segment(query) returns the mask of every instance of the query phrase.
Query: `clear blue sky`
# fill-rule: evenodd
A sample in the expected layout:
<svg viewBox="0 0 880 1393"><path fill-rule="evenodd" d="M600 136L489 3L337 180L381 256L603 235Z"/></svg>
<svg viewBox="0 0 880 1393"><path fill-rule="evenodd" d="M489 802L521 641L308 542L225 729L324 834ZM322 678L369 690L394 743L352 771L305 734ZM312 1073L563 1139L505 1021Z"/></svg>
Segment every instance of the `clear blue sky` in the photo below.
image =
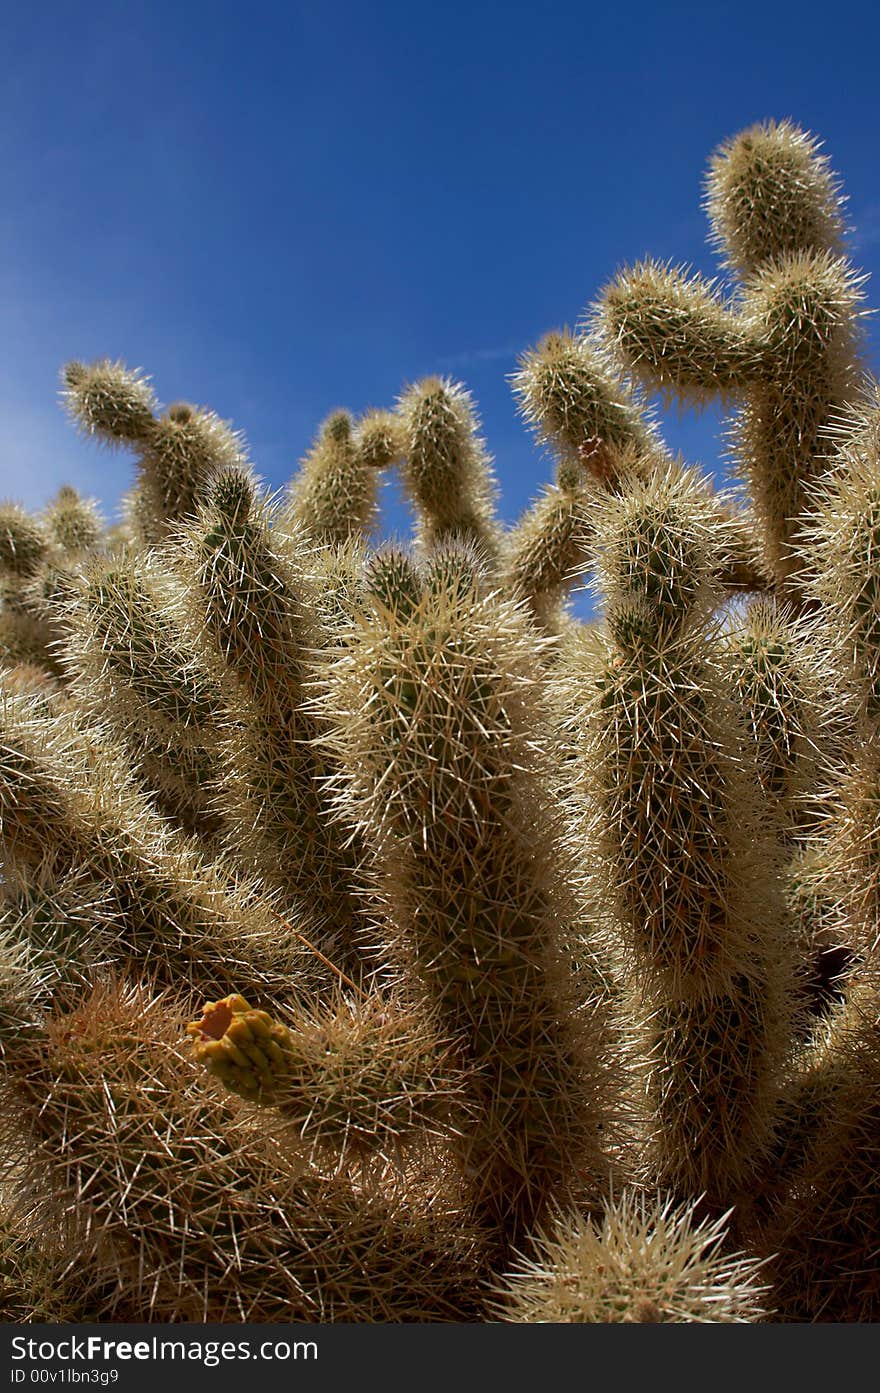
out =
<svg viewBox="0 0 880 1393"><path fill-rule="evenodd" d="M390 405L404 384L436 371L462 379L477 398L501 483L504 518L512 521L551 472L516 415L507 380L518 354L551 328L572 323L618 267L647 253L714 270L699 199L705 161L717 143L758 119L789 117L821 136L850 197L851 254L870 273L880 259L880 174L877 163L879 19L869 5L724 4L446 3L167 3L48 2L39 6L13 5L5 16L0 126L4 195L0 221L2 477L0 493L37 507L65 480L100 498L110 517L132 476L131 461L79 440L57 405L58 371L65 360L109 355L150 372L161 400L208 404L246 433L257 469L274 488L286 481L328 409ZM668 421L669 441L711 469L720 457L715 416ZM877 327L871 330L872 364L880 362ZM402 526L392 501L388 526Z"/></svg>

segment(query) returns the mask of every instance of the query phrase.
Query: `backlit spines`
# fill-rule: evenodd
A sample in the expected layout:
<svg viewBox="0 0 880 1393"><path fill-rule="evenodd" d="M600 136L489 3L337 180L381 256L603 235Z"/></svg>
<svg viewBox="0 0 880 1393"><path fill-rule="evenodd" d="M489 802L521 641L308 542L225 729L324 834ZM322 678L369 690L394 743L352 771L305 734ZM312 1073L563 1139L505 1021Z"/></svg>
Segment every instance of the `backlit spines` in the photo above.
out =
<svg viewBox="0 0 880 1393"><path fill-rule="evenodd" d="M118 363L102 360L89 366L76 362L68 364L64 372L66 406L82 430L109 445L129 447L138 457L139 477L129 508L129 518L143 541L150 544L164 540L181 521L193 515L216 468L247 465L243 438L212 411L182 402L171 405L163 415L148 379Z"/></svg>
<svg viewBox="0 0 880 1393"><path fill-rule="evenodd" d="M604 292L603 315L630 369L638 379L671 395L701 404L716 394L730 395L756 367L756 347L734 313L719 300L714 283L669 265L646 261L622 273Z"/></svg>
<svg viewBox="0 0 880 1393"><path fill-rule="evenodd" d="M399 414L392 411L372 409L358 420L354 428L353 437L359 460L363 466L377 470L383 470L402 459L406 449L406 438L403 422Z"/></svg>
<svg viewBox="0 0 880 1393"><path fill-rule="evenodd" d="M475 1210L505 1242L524 1237L554 1195L570 1194L607 1165L606 1140L611 1133L613 1087L606 1072L611 1036L606 1002L595 999L575 1015L560 951L559 929L576 914L567 897L569 864L550 806L541 702L531 664L535 640L517 607L482 589L467 553L457 568L451 554L438 587L428 575L420 603L368 608L356 619L345 650L327 677L326 710L341 759L340 804L361 829L374 858L376 882L393 935L387 950L432 1002L442 1028L462 1049L468 1085L458 1146Z"/></svg>
<svg viewBox="0 0 880 1393"><path fill-rule="evenodd" d="M579 462L567 461L557 470L557 483L547 487L518 521L506 538L504 576L513 593L527 601L539 625L550 633L558 626L565 598L575 580L577 572L589 559L585 504L595 485Z"/></svg>
<svg viewBox="0 0 880 1393"><path fill-rule="evenodd" d="M69 413L84 433L98 438L102 443L113 446L127 445L134 447L145 444L151 435L158 403L149 379L138 369L130 370L121 362L103 359L88 365L74 360L67 364L62 375L64 386L62 395Z"/></svg>
<svg viewBox="0 0 880 1393"><path fill-rule="evenodd" d="M799 537L801 554L809 567L809 590L826 617L821 642L834 653L847 675L856 683L864 713L874 721L880 714L880 582L877 577L880 560L880 387L873 381L864 387L859 400L837 421L838 442L827 472L817 481L811 492L811 514Z"/></svg>
<svg viewBox="0 0 880 1393"><path fill-rule="evenodd" d="M0 575L7 579L20 582L35 575L49 555L50 541L43 526L23 508L16 504L8 502L0 505Z"/></svg>
<svg viewBox="0 0 880 1393"><path fill-rule="evenodd" d="M777 852L763 811L732 694L725 682L712 626L714 505L694 474L671 469L596 510L597 571L607 595L608 652L591 697L576 664L569 677L577 718L587 725L581 779L595 809L603 876L642 998L653 1052L647 1093L655 1122L649 1153L656 1177L680 1195L707 1193L715 1204L727 1204L765 1165L775 1135L777 1098L790 1046L793 984L784 942Z"/></svg>
<svg viewBox="0 0 880 1393"><path fill-rule="evenodd" d="M836 706L847 723L842 739L838 742L824 842L836 898L842 903L849 932L858 948L872 954L880 940L880 768L877 756L877 735L880 718L880 599L876 579L876 560L880 543L880 458L876 385L871 385L839 422L839 441L830 468L813 491L811 517L800 538L802 554L809 560L804 587L819 611L815 623L816 641L828 654L836 670Z"/></svg>
<svg viewBox="0 0 880 1393"><path fill-rule="evenodd" d="M496 484L491 459L479 434L480 425L471 396L462 385L449 379L428 377L404 391L398 404L406 455L401 468L402 480L416 512L416 543L423 552L456 539L470 542L479 547L489 562L495 561L499 543L498 525L495 516Z"/></svg>
<svg viewBox="0 0 880 1393"><path fill-rule="evenodd" d="M463 1077L454 1070L454 1052L438 1035L424 1011L375 994L350 1002L339 996L323 1005L287 1014L286 1021L252 1008L237 994L203 1006L202 1018L187 1025L195 1060L233 1092L262 1106L273 1108L292 1122L309 1154L343 1156L394 1153L403 1142L423 1133L442 1133L462 1101Z"/></svg>
<svg viewBox="0 0 880 1393"><path fill-rule="evenodd" d="M119 958L142 963L154 977L174 982L189 981L229 988L238 983L267 998L280 990L287 997L326 979L326 968L303 943L292 924L279 920L252 884L233 882L226 867L204 859L189 842L172 834L132 780L119 749L99 730L82 731L68 714L48 715L38 697L9 697L0 704L0 830L5 856L22 867L40 867L58 878L79 869L107 891L109 899L100 914L114 927Z"/></svg>
<svg viewBox="0 0 880 1393"><path fill-rule="evenodd" d="M757 772L768 808L778 812L781 833L791 836L809 820L811 799L817 798L821 781L828 772L822 769L823 724L821 680L831 677L808 629L789 611L768 600L757 600L747 607L741 625L733 625L725 658L755 752Z"/></svg>
<svg viewBox="0 0 880 1393"><path fill-rule="evenodd" d="M48 1222L61 1205L75 1221L71 1245L100 1287L106 1319L164 1321L447 1320L476 1308L473 1236L437 1203L410 1204L398 1178L389 1172L382 1183L311 1171L283 1143L283 1125L269 1128L270 1113L253 1114L235 1098L208 1090L184 1054L178 1028L184 1006L172 993L160 996L121 981L99 986L73 1006L61 1001L47 1018L37 1038L20 1048L11 1067L11 1086L30 1140L30 1186Z"/></svg>
<svg viewBox="0 0 880 1393"><path fill-rule="evenodd" d="M808 486L825 467L833 421L856 389L860 354L863 281L840 251L839 192L813 139L787 122L751 128L726 144L714 157L709 178L708 206L720 252L740 282L733 297L697 275L648 261L618 276L604 291L594 318L625 364L644 382L682 400L700 404L717 397L740 404L731 437L737 472L746 478L768 565L794 602L802 600L793 546L799 526L809 510Z"/></svg>
<svg viewBox="0 0 880 1393"><path fill-rule="evenodd" d="M323 642L309 574L309 553L299 532L288 545L271 531L272 515L247 476L233 470L217 474L210 499L177 547L177 562L184 590L183 605L207 659L222 660L216 678L224 690L229 714L221 749L226 761L221 796L224 813L224 842L230 854L281 894L281 903L309 916L313 931L335 962L340 954L349 971L359 969L358 939L365 922L355 891L359 854L349 832L333 820L324 788L330 770L309 703L313 658Z"/></svg>
<svg viewBox="0 0 880 1393"><path fill-rule="evenodd" d="M204 499L216 470L227 468L248 468L243 439L212 411L179 402L156 420L141 459L137 516L145 523L144 538L147 542L160 541L173 532L179 523L193 516Z"/></svg>
<svg viewBox="0 0 880 1393"><path fill-rule="evenodd" d="M596 439L618 454L630 448L642 456L662 455L663 449L653 422L598 343L566 330L546 334L536 347L523 355L511 383L522 415L539 440L561 457L577 459L581 450Z"/></svg>
<svg viewBox="0 0 880 1393"><path fill-rule="evenodd" d="M359 438L353 418L348 411L338 410L330 414L320 427L313 445L301 462L287 493L287 513L292 524L314 543L343 544L353 537L370 535L377 521L377 478L379 469L391 461L382 457L390 449L395 454L397 445L386 425L377 432L375 419L365 425L363 435Z"/></svg>
<svg viewBox="0 0 880 1393"><path fill-rule="evenodd" d="M65 615L67 671L82 711L113 726L118 739L127 746L135 770L162 812L185 829L211 836L218 828L218 815L212 806L219 770L218 743L223 704L220 689L176 627L160 569L142 556L123 554L113 559L101 558L83 567L77 580L71 584Z"/></svg>
<svg viewBox="0 0 880 1393"><path fill-rule="evenodd" d="M792 256L784 262L773 262L750 280L745 311L760 347L760 370L751 389L744 394L732 444L736 460L747 480L757 518L762 525L768 557L779 577L794 576L799 566L793 551L797 530L809 513L809 486L826 469L830 450L829 435L836 413L857 390L860 352L860 323L863 279L842 259L829 253Z"/></svg>
<svg viewBox="0 0 880 1393"><path fill-rule="evenodd" d="M770 121L752 127L723 143L711 158L706 182L705 203L715 242L728 265L742 275L747 275L771 258L807 251L839 251L844 230L842 190L826 156L821 153L821 142L789 121Z"/></svg>
<svg viewBox="0 0 880 1393"><path fill-rule="evenodd" d="M727 1251L725 1219L697 1220L695 1203L676 1206L668 1197L655 1200L636 1192L606 1203L600 1215L589 1218L576 1212L559 1216L554 1225L542 1234L538 1256L521 1261L510 1273L506 1287L499 1290L498 1314L502 1320L532 1323L745 1323L766 1319L769 1286L757 1259Z"/></svg>
<svg viewBox="0 0 880 1393"><path fill-rule="evenodd" d="M160 406L144 375L107 360L66 370L66 401L87 434L131 453L124 522L111 528L67 485L39 513L0 507L0 1151L0 1302L25 1321L608 1321L873 1320L877 1313L877 951L880 940L880 782L878 758L880 600L874 592L880 434L877 386L858 383L863 284L845 257L840 190L814 139L785 121L744 131L714 156L706 201L725 280L649 260L623 273L575 331L547 335L522 357L512 382L524 417L552 458L552 482L514 526L500 524L493 469L469 392L440 376L407 386L394 409L332 413L285 501L266 499L234 429L196 405ZM657 387L666 398L735 407L734 468L752 496L719 493L663 445L649 399ZM377 541L377 498L394 470L415 514L411 540ZM584 624L567 592L586 576L602 607Z"/></svg>
<svg viewBox="0 0 880 1393"><path fill-rule="evenodd" d="M63 485L51 501L44 514L45 523L56 547L67 556L73 557L93 551L101 541L104 531L104 521L94 500L84 499L70 485Z"/></svg>

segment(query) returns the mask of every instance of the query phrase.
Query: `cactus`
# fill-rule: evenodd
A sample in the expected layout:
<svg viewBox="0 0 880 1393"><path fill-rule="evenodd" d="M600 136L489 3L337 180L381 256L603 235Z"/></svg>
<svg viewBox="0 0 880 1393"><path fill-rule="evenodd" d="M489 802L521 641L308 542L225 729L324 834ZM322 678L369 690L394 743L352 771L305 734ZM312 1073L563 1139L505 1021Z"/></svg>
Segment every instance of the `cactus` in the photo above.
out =
<svg viewBox="0 0 880 1393"><path fill-rule="evenodd" d="M423 1205L422 1213L389 1177L384 1187L307 1173L266 1128L265 1114L254 1119L231 1098L226 1102L206 1093L180 1056L179 1023L182 1004L118 982L92 990L72 1010L59 1003L45 1021L39 1045L20 1047L16 1089L28 1133L26 1162L45 1206L65 1202L72 1207L80 1248L91 1255L93 1280L112 1287L105 1310L113 1319L165 1319L214 1321L442 1319L468 1301L469 1255L477 1243L464 1227ZM93 1232L100 1232L101 1250L93 1253Z"/></svg>
<svg viewBox="0 0 880 1393"><path fill-rule="evenodd" d="M158 810L183 829L211 838L219 829L219 819L211 807L213 783L219 773L212 750L223 706L219 687L174 630L167 597L163 599L159 571L137 556L124 555L110 560L102 558L85 563L70 587L66 618L67 637L66 666L80 710L113 727L146 791L152 793Z"/></svg>
<svg viewBox="0 0 880 1393"><path fill-rule="evenodd" d="M608 597L608 657L593 679L594 707L584 710L585 674L578 663L570 673L571 705L585 732L582 780L595 807L605 875L648 1018L655 1061L647 1088L657 1130L649 1152L659 1183L682 1195L704 1194L724 1208L760 1169L774 1136L774 1095L790 1044L786 1016L789 997L781 909L774 880L774 853L738 732L735 705L720 676L709 619L716 595L712 584L713 505L697 477L670 467L595 511L598 580Z"/></svg>
<svg viewBox="0 0 880 1393"><path fill-rule="evenodd" d="M393 409L330 414L283 497L266 497L239 435L205 407L160 407L146 376L109 359L65 369L65 404L87 436L131 452L136 471L115 524L66 484L37 516L9 501L0 510L0 1308L14 1321L668 1322L875 1321L880 1314L878 1193L880 886L880 386L857 381L862 284L843 255L840 188L814 139L787 122L755 127L723 145L711 164L706 206L732 284L728 288L650 261L620 276L577 330L549 333L520 358L512 393L554 472L518 521L502 524L493 464L467 387L436 375L404 387ZM722 491L665 445L644 388L736 406L736 458L747 492ZM379 483L395 469L415 513L411 542L379 538ZM589 624L568 603L575 584L601 600Z"/></svg>
<svg viewBox="0 0 880 1393"><path fill-rule="evenodd" d="M794 539L808 509L808 486L823 469L835 415L845 406L858 380L862 280L840 252L842 223L840 191L816 142L790 122L768 123L751 128L725 144L714 154L707 181L706 203L715 242L730 273L740 279L734 296L725 298L715 283L673 267L648 261L621 274L604 292L595 317L625 364L646 384L698 405L714 397L740 403L733 438L736 467L747 480L767 562L793 601L800 600Z"/></svg>
<svg viewBox="0 0 880 1393"><path fill-rule="evenodd" d="M304 536L325 544L342 543L359 534L369 535L377 519L377 472L395 456L394 432L385 419L376 420L375 414L357 431L349 413L342 410L331 413L322 425L310 451L301 462L299 471L289 486L287 500L290 521Z"/></svg>
<svg viewBox="0 0 880 1393"><path fill-rule="evenodd" d="M454 539L470 542L481 549L488 561L496 558L498 546L497 525L494 515L496 487L490 459L479 433L479 422L470 396L462 385L446 379L429 378L407 389L397 406L402 425L405 460L401 478L414 506L417 522L417 544L426 551Z"/></svg>
<svg viewBox="0 0 880 1393"><path fill-rule="evenodd" d="M466 550L439 551L420 575L393 551L373 559L369 586L380 602L356 615L346 649L327 677L327 710L334 723L331 739L341 758L340 800L349 818L359 826L375 860L378 890L386 906L390 952L432 1004L449 1038L461 1041L469 1090L460 1144L463 1167L474 1176L473 1211L507 1244L523 1239L553 1194L574 1193L590 1170L607 1169L614 1112L607 1069L613 1035L606 1004L598 996L576 1011L562 971L557 926L573 920L563 838L553 827L539 690L528 661L535 644L517 607L482 591L478 558Z"/></svg>
<svg viewBox="0 0 880 1393"><path fill-rule="evenodd" d="M293 1017L290 1026L250 1007L239 994L204 1005L201 1019L187 1026L196 1059L230 1091L295 1121L310 1151L334 1149L339 1153L396 1150L403 1139L432 1128L440 1133L463 1088L454 1066L454 1053L422 1010L407 1009L376 994L352 1003L337 1001Z"/></svg>
<svg viewBox="0 0 880 1393"><path fill-rule="evenodd" d="M561 1216L552 1231L541 1235L540 1256L521 1262L510 1274L497 1310L503 1320L533 1323L741 1323L767 1319L763 1300L769 1288L761 1283L760 1260L726 1253L724 1219L696 1221L694 1203L674 1208L668 1198L649 1205L644 1194L632 1194L616 1204L606 1200L599 1222L579 1214Z"/></svg>
<svg viewBox="0 0 880 1393"><path fill-rule="evenodd" d="M363 917L355 891L360 853L358 843L334 822L323 790L331 771L316 744L320 732L306 701L311 652L322 640L307 599L312 588L302 543L279 548L271 535L271 516L246 476L238 471L221 471L216 477L209 501L184 535L175 557L183 581L184 607L194 628L198 628L206 661L222 659L217 681L227 693L228 738L224 790L225 841L235 856L283 895L283 903L310 917L328 952L342 957L349 971L360 972Z"/></svg>
<svg viewBox="0 0 880 1393"><path fill-rule="evenodd" d="M139 476L130 506L131 518L137 532L147 544L161 541L181 521L194 513L215 468L243 463L243 441L216 414L181 402L171 405L163 416L156 416L158 405L148 379L118 363L103 360L89 366L74 361L66 367L64 397L71 415L85 432L114 447L127 446L138 454Z"/></svg>

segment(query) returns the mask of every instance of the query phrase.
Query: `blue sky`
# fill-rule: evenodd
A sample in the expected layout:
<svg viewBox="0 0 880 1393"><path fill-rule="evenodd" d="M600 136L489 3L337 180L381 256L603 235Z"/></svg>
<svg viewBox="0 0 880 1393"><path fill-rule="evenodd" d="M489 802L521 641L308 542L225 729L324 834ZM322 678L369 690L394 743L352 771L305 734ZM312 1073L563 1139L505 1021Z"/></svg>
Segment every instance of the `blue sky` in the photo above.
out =
<svg viewBox="0 0 880 1393"><path fill-rule="evenodd" d="M212 407L246 433L257 469L274 488L289 478L320 421L332 407L389 406L405 384L436 371L464 380L478 402L501 484L503 516L512 521L552 471L517 418L508 382L518 354L551 328L573 323L615 270L647 253L714 270L699 196L706 160L717 143L758 119L789 117L821 137L850 198L853 258L870 273L880 261L880 180L876 160L878 18L869 5L722 4L448 3L435 7L406 4L192 3L48 2L7 13L0 104L0 145L5 191L0 217L2 479L0 493L37 507L65 480L98 497L111 517L132 473L131 461L79 440L57 405L58 372L65 359L112 356L149 371L162 402L184 399ZM718 464L717 417L668 419L669 441L709 469ZM877 326L869 329L871 365L880 363ZM387 526L403 526L391 488Z"/></svg>

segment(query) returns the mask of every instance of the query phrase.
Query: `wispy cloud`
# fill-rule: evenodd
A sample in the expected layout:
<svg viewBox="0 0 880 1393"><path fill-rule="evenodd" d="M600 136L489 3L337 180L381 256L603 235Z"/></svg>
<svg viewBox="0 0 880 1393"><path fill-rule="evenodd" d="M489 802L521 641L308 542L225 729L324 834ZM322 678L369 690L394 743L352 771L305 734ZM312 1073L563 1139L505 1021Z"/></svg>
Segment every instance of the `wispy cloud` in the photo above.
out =
<svg viewBox="0 0 880 1393"><path fill-rule="evenodd" d="M485 363L509 359L513 364L522 350L522 344L507 343L502 345L464 350L454 354L439 358L439 365L444 368L464 368L476 366Z"/></svg>
<svg viewBox="0 0 880 1393"><path fill-rule="evenodd" d="M851 251L862 251L880 243L880 201L869 204L854 215L855 229L848 239L848 246Z"/></svg>

